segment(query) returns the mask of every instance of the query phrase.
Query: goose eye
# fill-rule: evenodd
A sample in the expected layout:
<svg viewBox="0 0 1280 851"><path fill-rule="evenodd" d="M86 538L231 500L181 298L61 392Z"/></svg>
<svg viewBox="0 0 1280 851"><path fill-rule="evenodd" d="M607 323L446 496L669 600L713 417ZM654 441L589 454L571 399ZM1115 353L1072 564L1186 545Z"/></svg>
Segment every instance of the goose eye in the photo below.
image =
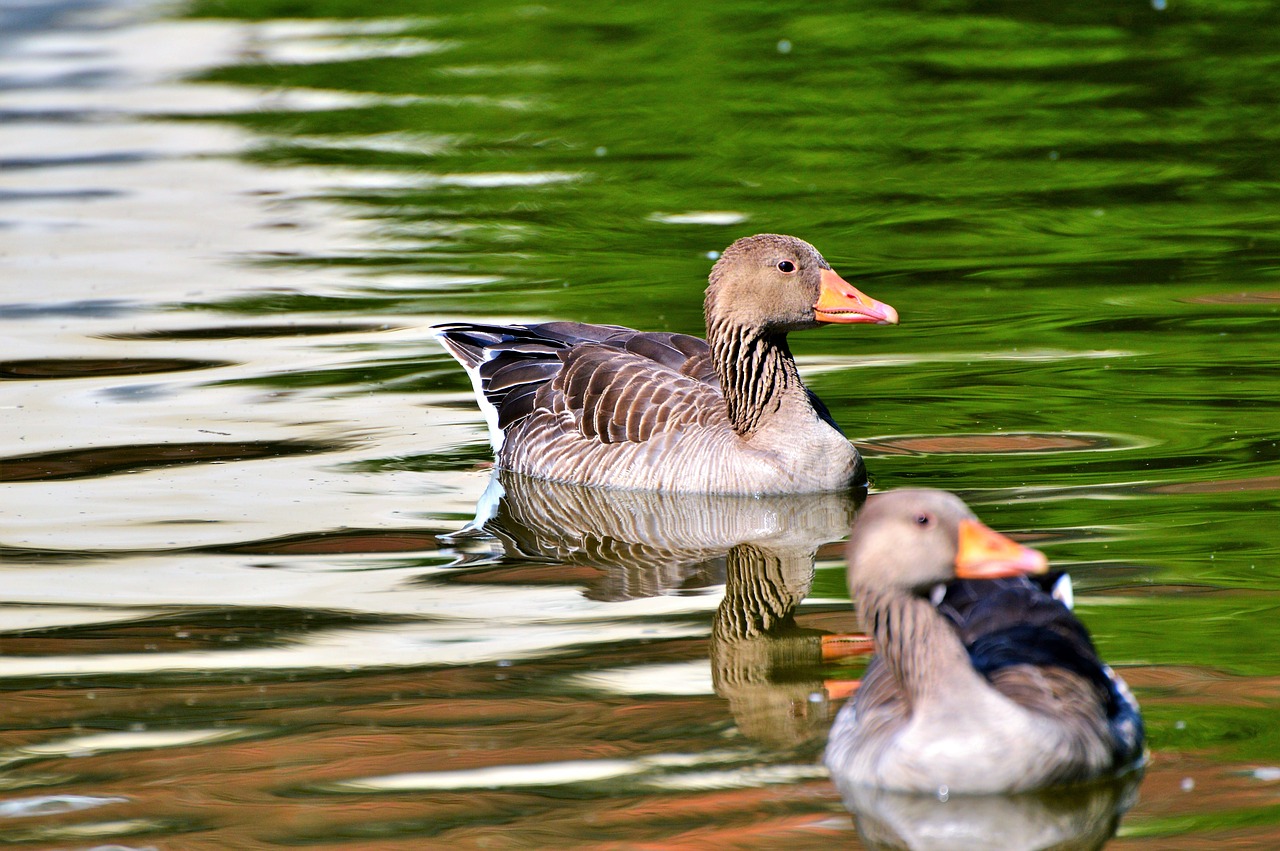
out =
<svg viewBox="0 0 1280 851"><path fill-rule="evenodd" d="M796 266L791 260L782 260L777 263L777 269L785 274L789 274L796 271Z"/></svg>
<svg viewBox="0 0 1280 851"><path fill-rule="evenodd" d="M914 519L917 525L923 527L927 527L932 523L932 518L930 515L922 513L917 515Z"/></svg>

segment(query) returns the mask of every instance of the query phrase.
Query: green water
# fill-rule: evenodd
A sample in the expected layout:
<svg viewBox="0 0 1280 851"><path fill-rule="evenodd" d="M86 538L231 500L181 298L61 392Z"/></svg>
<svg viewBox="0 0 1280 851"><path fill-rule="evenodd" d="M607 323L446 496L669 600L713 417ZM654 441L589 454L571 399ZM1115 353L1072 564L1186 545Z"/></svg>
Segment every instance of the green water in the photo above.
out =
<svg viewBox="0 0 1280 851"><path fill-rule="evenodd" d="M857 846L859 834L816 760L832 711L823 684L858 674L793 652L805 636L854 630L836 546L820 548L811 586L791 551L773 554L790 617L734 632L729 611L750 557L690 539L676 511L674 539L618 568L600 553L505 551L493 536L438 541L468 521L488 479L489 444L465 377L428 334L437 321L563 318L702 334L701 292L715 252L750 232L788 232L813 242L844 277L901 312L901 326L835 328L791 338L808 382L863 451L876 489L922 484L959 491L991 526L1030 537L1075 578L1079 612L1144 706L1152 763L1109 848L1273 847L1280 843L1280 618L1280 392L1280 8L1268 2L855 2L835 11L797 3L558 4L217 0L179 9L69 4L1 23L0 234L7 270L1 290L0 602L0 843L20 847L560 847Z"/></svg>

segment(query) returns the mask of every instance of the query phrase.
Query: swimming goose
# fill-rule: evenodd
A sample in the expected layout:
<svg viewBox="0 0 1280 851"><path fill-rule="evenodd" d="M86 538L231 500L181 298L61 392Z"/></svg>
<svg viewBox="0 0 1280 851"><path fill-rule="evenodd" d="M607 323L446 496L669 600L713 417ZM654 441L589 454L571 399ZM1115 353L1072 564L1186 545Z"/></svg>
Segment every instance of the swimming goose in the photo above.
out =
<svg viewBox="0 0 1280 851"><path fill-rule="evenodd" d="M858 452L842 434L824 405L804 386L787 344L787 333L831 323L896 324L895 309L867 297L837 275L813 246L793 236L762 234L738 240L727 248L711 270L704 306L708 338L571 322L505 326L459 323L437 326L439 340L467 371L489 425L498 468L562 482L606 487L728 494L819 492L866 485L865 470Z"/></svg>
<svg viewBox="0 0 1280 851"><path fill-rule="evenodd" d="M870 786L894 791L953 794L1010 793L1082 781L1120 771L1142 760L1143 729L1138 707L1125 684L1098 657L1086 630L1062 602L1027 576L1047 571L1045 556L989 529L954 495L937 490L907 489L872 496L854 525L848 548L848 579L863 628L873 636L876 653L853 700L839 711L824 759L838 784Z"/></svg>

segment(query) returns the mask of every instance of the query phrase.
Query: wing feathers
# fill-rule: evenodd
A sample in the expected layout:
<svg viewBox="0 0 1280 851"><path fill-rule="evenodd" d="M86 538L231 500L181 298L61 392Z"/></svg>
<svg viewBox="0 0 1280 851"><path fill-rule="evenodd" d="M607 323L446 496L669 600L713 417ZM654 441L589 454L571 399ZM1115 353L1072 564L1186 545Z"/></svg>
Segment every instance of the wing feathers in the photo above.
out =
<svg viewBox="0 0 1280 851"><path fill-rule="evenodd" d="M508 363L495 363L494 368L488 371L485 389L490 393L508 389L524 384L540 384L554 377L561 367L558 356L555 361L548 361L523 359Z"/></svg>
<svg viewBox="0 0 1280 851"><path fill-rule="evenodd" d="M537 396L540 385L524 385L506 395L502 405L498 412L498 427L504 430L513 424L533 414L537 406Z"/></svg>
<svg viewBox="0 0 1280 851"><path fill-rule="evenodd" d="M526 326L505 326L459 323L437 327L437 334L442 343L470 374L485 407L498 432L494 446L501 446L501 433L528 418L541 407L570 412L583 437L607 443L647 441L656 433L723 414L723 401L706 342L690 335L640 332L620 327L571 322L552 322Z"/></svg>
<svg viewBox="0 0 1280 851"><path fill-rule="evenodd" d="M680 427L708 410L722 410L723 403L717 391L643 355L598 344L587 344L576 347L565 355L565 368L554 384L563 393L568 409L581 413L580 428L584 435L609 443L624 441L643 442L658 432Z"/></svg>

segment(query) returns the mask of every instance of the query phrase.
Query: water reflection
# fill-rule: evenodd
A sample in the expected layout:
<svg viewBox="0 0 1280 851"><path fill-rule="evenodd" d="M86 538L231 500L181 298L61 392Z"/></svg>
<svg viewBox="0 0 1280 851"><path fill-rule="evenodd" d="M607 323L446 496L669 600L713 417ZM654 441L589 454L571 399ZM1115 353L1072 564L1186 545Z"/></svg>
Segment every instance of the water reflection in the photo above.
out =
<svg viewBox="0 0 1280 851"><path fill-rule="evenodd" d="M1122 815L1135 803L1140 776L1132 775L1106 784L1012 796L955 797L948 799L889 792L861 786L848 786L841 789L846 807L853 813L859 832L869 848L920 851L961 851L998 848L1007 851L1032 851L1051 848L1057 851L1081 851L1101 848L1115 833Z"/></svg>
<svg viewBox="0 0 1280 851"><path fill-rule="evenodd" d="M995 454L1101 451L1132 448L1137 441L1119 435L1015 432L1011 433L974 434L905 435L858 440L858 448L870 457L878 455Z"/></svg>
<svg viewBox="0 0 1280 851"><path fill-rule="evenodd" d="M140 375L215 368L230 365L222 361L200 361L176 358L124 358L102 359L78 358L49 358L39 359L15 360L0 362L0 379L28 380Z"/></svg>
<svg viewBox="0 0 1280 851"><path fill-rule="evenodd" d="M283 440L279 441L218 442L199 442L92 447L18 456L0 457L0 483L47 481L100 477L116 473L159 468L271 458L331 451L339 446L338 442L300 441Z"/></svg>
<svg viewBox="0 0 1280 851"><path fill-rule="evenodd" d="M500 544L500 563L512 567L528 561L559 564L558 578L583 581L585 596L599 601L620 601L665 595L702 594L722 584L725 592L713 615L710 648L712 683L717 694L728 701L739 730L754 742L788 748L824 737L829 705L821 674L824 632L797 627L792 614L810 591L818 548L845 536L866 492L750 497L593 489L538 480L502 471L495 473L472 526L449 539L457 545L476 535L491 535Z"/></svg>
<svg viewBox="0 0 1280 851"><path fill-rule="evenodd" d="M809 742L824 740L830 723L830 696L820 675L824 632L798 627L792 615L809 592L813 577L814 554L817 546L847 533L846 529L831 528L828 532L794 546L774 546L758 542L737 544L726 555L725 594L713 617L710 650L714 691L727 701L740 731L747 737L772 748L787 749Z"/></svg>

